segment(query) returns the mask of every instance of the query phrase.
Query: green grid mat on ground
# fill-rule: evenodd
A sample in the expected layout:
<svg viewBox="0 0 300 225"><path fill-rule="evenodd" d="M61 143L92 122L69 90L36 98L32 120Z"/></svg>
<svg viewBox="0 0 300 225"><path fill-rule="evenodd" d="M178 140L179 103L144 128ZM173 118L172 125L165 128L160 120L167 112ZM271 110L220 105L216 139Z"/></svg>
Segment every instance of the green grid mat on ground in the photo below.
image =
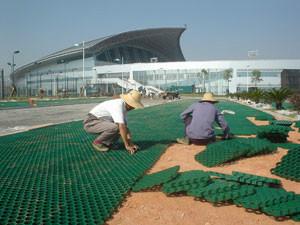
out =
<svg viewBox="0 0 300 225"><path fill-rule="evenodd" d="M105 98L101 97L102 98L72 98L52 99L48 99L50 100L42 99L38 99L35 101L36 105L35 107L41 107L56 106L65 105L82 104L95 103L99 103L103 101L108 99L109 98ZM0 101L0 110L16 108L27 108L31 107L28 102L29 101Z"/></svg>
<svg viewBox="0 0 300 225"><path fill-rule="evenodd" d="M231 132L234 134L245 135L256 134L259 128L259 127L254 124L247 119L247 117L270 117L270 115L266 113L247 106L232 102L227 101L223 101L216 104L216 105L220 111L225 110L229 110L235 112L234 116L230 114L225 114L224 116L230 127ZM221 134L221 130L218 130L217 134Z"/></svg>
<svg viewBox="0 0 300 225"><path fill-rule="evenodd" d="M129 125L136 142L142 149L136 154L131 156L123 149L102 153L94 151L91 144L94 137L87 134L82 127L82 122L73 122L30 131L0 138L0 224L102 224L113 213L135 182L145 171L151 167L164 151L166 145L174 141L182 132L183 128L179 115L190 102L174 102L176 103L162 105L140 110L129 112Z"/></svg>

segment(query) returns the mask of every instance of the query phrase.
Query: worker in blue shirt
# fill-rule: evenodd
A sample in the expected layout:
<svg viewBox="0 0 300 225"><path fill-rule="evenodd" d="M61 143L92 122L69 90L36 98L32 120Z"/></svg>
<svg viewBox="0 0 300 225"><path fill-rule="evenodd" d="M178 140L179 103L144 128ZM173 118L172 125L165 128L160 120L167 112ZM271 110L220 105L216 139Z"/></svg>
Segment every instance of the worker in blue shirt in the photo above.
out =
<svg viewBox="0 0 300 225"><path fill-rule="evenodd" d="M223 138L228 139L230 130L223 116L215 106L214 104L218 102L213 96L212 93L205 93L201 101L196 102L190 106L184 111L180 115L184 122L185 126L185 138L177 138L177 142L183 144L187 144L205 145L212 142L216 141L215 133L213 127L215 121L222 129L224 134Z"/></svg>

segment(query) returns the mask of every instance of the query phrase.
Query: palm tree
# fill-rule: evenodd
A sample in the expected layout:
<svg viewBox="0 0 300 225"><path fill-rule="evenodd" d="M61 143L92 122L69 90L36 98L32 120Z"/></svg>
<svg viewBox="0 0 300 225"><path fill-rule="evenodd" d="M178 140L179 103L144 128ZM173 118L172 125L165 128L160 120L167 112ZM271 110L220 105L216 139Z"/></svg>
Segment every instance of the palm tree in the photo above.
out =
<svg viewBox="0 0 300 225"><path fill-rule="evenodd" d="M257 85L257 83L258 83L263 80L261 77L261 71L259 70L254 70L252 71L251 82L254 83L255 89Z"/></svg>
<svg viewBox="0 0 300 225"><path fill-rule="evenodd" d="M203 78L203 89L205 93L206 91L205 85L205 81L208 77L208 71L206 69L202 69L201 71Z"/></svg>
<svg viewBox="0 0 300 225"><path fill-rule="evenodd" d="M274 102L277 110L282 109L282 104L288 97L292 95L292 91L290 89L284 88L277 89L273 88L273 89L266 93L266 97L269 101Z"/></svg>
<svg viewBox="0 0 300 225"><path fill-rule="evenodd" d="M229 85L230 79L231 79L233 75L232 76L233 70L234 69L229 68L231 69L226 69L224 72L223 79L224 77L224 81L225 79L228 83L227 89L226 93L229 94Z"/></svg>
<svg viewBox="0 0 300 225"><path fill-rule="evenodd" d="M257 105L263 97L264 97L265 93L264 91L260 89L255 89L257 90L252 90L254 91L249 92L249 96L250 100L254 101Z"/></svg>

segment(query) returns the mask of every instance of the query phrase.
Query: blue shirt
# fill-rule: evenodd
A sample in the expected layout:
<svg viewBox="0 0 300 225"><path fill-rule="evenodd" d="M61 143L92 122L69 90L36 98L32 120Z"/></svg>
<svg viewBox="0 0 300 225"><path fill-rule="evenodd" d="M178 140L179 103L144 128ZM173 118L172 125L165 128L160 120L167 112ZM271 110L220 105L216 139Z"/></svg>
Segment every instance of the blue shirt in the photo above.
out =
<svg viewBox="0 0 300 225"><path fill-rule="evenodd" d="M192 117L191 121L186 127L186 134L189 138L196 139L206 139L214 137L215 133L213 127L215 121L223 130L225 138L229 136L229 128L223 116L215 106L214 104L207 102L196 102L190 106L180 115L183 120L187 119L190 115Z"/></svg>

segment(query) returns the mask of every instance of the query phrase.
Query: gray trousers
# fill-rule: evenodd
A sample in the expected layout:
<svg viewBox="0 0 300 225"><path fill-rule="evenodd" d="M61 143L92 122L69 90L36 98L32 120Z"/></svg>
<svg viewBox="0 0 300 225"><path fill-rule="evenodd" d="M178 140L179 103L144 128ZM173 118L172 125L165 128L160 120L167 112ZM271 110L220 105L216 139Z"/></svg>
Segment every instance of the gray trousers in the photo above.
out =
<svg viewBox="0 0 300 225"><path fill-rule="evenodd" d="M99 136L94 140L96 140L108 146L109 146L118 140L120 136L118 124L114 123L111 118L98 118L90 114L88 114L88 118L83 121L84 128L86 132L93 134L99 134Z"/></svg>

